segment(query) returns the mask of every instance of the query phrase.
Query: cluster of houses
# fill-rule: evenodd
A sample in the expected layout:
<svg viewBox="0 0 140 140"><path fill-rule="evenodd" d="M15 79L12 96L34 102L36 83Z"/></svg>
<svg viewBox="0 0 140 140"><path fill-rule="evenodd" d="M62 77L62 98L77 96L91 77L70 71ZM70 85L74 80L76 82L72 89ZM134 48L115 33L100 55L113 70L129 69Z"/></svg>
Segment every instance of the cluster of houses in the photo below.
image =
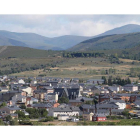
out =
<svg viewBox="0 0 140 140"><path fill-rule="evenodd" d="M8 115L11 115L12 118L18 118L18 116L15 112L19 110L25 113L25 115L30 115L25 110L20 108L23 104L27 108L37 108L35 109L45 108L48 112L48 116L56 117L60 120L66 120L71 119L74 121L78 121L77 117L82 116L84 120L91 121L106 121L106 116L113 115L121 115L125 109L140 108L140 93L139 95L140 85L129 84L124 86L116 85L111 86L103 85L103 79L90 79L86 81L88 82L83 83L79 83L79 78L68 78L46 77L25 77L5 76L1 76L0 79L1 86L0 87L0 104L4 102L6 103L6 106L0 107L0 118L3 118ZM59 103L59 99L63 97L69 99L69 103ZM98 104L94 104L94 99L98 100Z"/></svg>

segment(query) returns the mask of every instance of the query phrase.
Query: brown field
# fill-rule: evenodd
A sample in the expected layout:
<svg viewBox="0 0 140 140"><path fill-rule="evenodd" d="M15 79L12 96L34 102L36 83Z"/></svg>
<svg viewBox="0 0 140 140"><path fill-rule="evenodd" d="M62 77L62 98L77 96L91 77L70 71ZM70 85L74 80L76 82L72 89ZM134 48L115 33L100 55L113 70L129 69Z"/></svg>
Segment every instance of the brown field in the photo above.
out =
<svg viewBox="0 0 140 140"><path fill-rule="evenodd" d="M37 125L50 126L77 126L77 123L75 122L71 122L63 121L53 120L55 121L43 122L33 122L33 125ZM104 122L120 122L120 120L107 120ZM87 121L87 124L89 122L90 124L90 121ZM82 123L85 121L80 121Z"/></svg>
<svg viewBox="0 0 140 140"><path fill-rule="evenodd" d="M140 62L137 60L124 59L120 58L120 61L127 62L134 62L132 61L136 62Z"/></svg>
<svg viewBox="0 0 140 140"><path fill-rule="evenodd" d="M50 67L48 71L48 68L44 69L35 70L31 71L26 71L18 73L13 74L11 75L22 76L36 76L41 75L53 77L60 77L65 78L63 77L78 78L84 79L93 78L101 78L102 76L106 76L108 77L110 75L116 76L120 76L124 78L128 77L127 73L131 72L130 71L130 68L140 67L140 63L136 61L134 65L131 64L133 60L124 59L120 59L120 60L124 60L124 62L120 64L111 64L109 61L109 60L102 58L70 58L68 59L60 60L58 61L62 61L55 66L57 67ZM111 69L116 69L116 74L113 74L105 75L101 73L103 71ZM133 80L137 80L139 78L130 78ZM44 61L43 59L42 63Z"/></svg>
<svg viewBox="0 0 140 140"><path fill-rule="evenodd" d="M44 122L33 122L33 125L41 125L45 126L43 125L48 126L52 125L57 126L75 126L78 124L74 122L61 121L55 120L54 121Z"/></svg>

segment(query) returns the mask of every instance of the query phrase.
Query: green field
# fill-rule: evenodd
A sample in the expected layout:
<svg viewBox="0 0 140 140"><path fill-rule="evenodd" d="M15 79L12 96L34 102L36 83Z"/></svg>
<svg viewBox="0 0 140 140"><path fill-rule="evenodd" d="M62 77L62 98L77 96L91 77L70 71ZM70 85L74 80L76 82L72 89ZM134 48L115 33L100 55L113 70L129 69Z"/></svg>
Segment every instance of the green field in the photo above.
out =
<svg viewBox="0 0 140 140"><path fill-rule="evenodd" d="M7 74L7 75L24 76L42 76L59 77L63 77L78 78L86 80L90 78L100 78L103 76L109 77L111 75L115 77L118 76L125 78L126 78L131 75L131 81L132 80L137 80L140 73L138 68L136 72L137 74L138 75L133 74L132 76L130 69L132 68L136 68L140 67L140 61L136 60L125 59L119 58L120 63L113 62L113 64L106 53L106 51L102 53L106 54L102 57L76 57L70 58L64 57L62 56L63 52L64 51L54 51L48 50L48 51L33 49L25 47L6 46L2 46L1 48L0 46L0 75ZM111 72L113 70L116 72Z"/></svg>
<svg viewBox="0 0 140 140"><path fill-rule="evenodd" d="M11 75L22 76L36 76L41 75L55 77L60 77L64 78L65 77L86 79L93 78L102 78L100 77L105 76L107 77L112 75L115 76L120 76L124 78L127 78L129 73L130 73L130 68L136 68L140 66L140 65L139 61L136 61L136 59L134 64L131 63L133 62L132 60L124 59L119 59L124 62L120 64L113 63L115 64L111 64L109 60L105 58L57 58L57 62L58 61L60 62L56 64L55 67L51 67L47 68L47 67L42 69L31 71L26 71L18 73L13 74ZM106 69L107 70L109 71L109 69L115 69L116 71L115 75L114 73L105 74ZM42 63L44 62L42 61L47 62L46 59L40 59L40 61L38 61L39 64L41 60ZM135 80L139 78L138 77L136 78L132 77L131 79ZM31 60L28 60L28 62L31 62Z"/></svg>
<svg viewBox="0 0 140 140"><path fill-rule="evenodd" d="M95 126L99 125L100 126L113 126L111 125L118 126L136 126L134 125L140 126L140 119L131 119L133 120L129 119L121 119L117 120L107 120L104 122L91 122L87 121L83 122L78 122L77 125L82 125L82 126L84 125L89 126L87 125Z"/></svg>

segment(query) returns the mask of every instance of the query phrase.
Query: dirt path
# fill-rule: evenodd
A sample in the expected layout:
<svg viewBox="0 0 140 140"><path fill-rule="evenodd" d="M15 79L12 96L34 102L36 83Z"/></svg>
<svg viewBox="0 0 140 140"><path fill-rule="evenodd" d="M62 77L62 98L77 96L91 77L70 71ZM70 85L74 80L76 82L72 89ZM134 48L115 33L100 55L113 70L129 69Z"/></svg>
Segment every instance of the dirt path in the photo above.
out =
<svg viewBox="0 0 140 140"><path fill-rule="evenodd" d="M58 123L58 124L55 125L61 125L63 123L61 122Z"/></svg>
<svg viewBox="0 0 140 140"><path fill-rule="evenodd" d="M1 53L8 48L6 47L8 46L5 46L0 49L0 53Z"/></svg>

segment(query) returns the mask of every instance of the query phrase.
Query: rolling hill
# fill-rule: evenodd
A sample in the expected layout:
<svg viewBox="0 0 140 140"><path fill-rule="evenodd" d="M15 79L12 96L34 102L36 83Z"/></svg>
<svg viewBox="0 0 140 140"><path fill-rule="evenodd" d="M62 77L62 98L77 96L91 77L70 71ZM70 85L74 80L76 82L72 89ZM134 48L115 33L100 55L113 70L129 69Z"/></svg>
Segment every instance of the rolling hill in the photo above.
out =
<svg viewBox="0 0 140 140"><path fill-rule="evenodd" d="M61 55L61 52L59 51L43 50L35 49L27 47L11 46L0 46L0 58L40 58L53 57L54 55L58 56Z"/></svg>
<svg viewBox="0 0 140 140"><path fill-rule="evenodd" d="M0 46L5 46L3 45L12 46L20 46L33 48L45 50L51 49L52 50L64 50L73 46L81 42L90 38L90 37L79 36L69 35L62 36L58 37L50 38L33 33L20 33L12 32L1 30L0 31Z"/></svg>
<svg viewBox="0 0 140 140"><path fill-rule="evenodd" d="M67 35L56 37L51 38L40 35L33 33L21 33L13 32L2 30L0 30L0 46L20 46L27 47L44 50L50 50L48 49L55 50L65 50L70 48L80 43L81 42L88 40L92 38L102 37L103 36L117 34L122 34L131 33L140 32L140 25L130 24L110 30L96 36L91 37L81 36L71 35ZM98 46L100 47L100 43ZM104 42L103 44L105 44Z"/></svg>
<svg viewBox="0 0 140 140"><path fill-rule="evenodd" d="M122 34L112 35L108 35L95 38L90 39L82 42L75 46L67 50L72 51L83 51L100 50L104 50L121 49L130 48L138 45L139 43L140 45L140 32L136 33Z"/></svg>

